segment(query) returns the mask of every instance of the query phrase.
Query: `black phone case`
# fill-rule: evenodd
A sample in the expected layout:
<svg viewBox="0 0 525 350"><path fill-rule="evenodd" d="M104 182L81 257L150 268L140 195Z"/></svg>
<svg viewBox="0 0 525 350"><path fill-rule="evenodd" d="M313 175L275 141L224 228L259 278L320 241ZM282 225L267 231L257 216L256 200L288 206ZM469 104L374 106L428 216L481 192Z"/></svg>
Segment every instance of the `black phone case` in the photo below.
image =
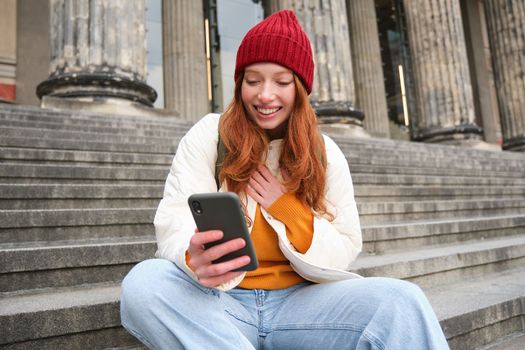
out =
<svg viewBox="0 0 525 350"><path fill-rule="evenodd" d="M212 243L205 245L206 249L214 245L228 241L235 238L241 237L246 241L246 245L242 249L228 254L218 259L213 261L213 263L218 263L230 260L234 258L246 255L250 256L250 263L236 270L237 271L248 271L255 270L258 266L258 262L248 228L247 227L240 201L237 195L231 192L215 192L213 193L201 193L191 195L188 199L188 203L196 224L199 231L215 230L219 230L223 231L224 235L222 239ZM194 202L200 203L200 213L194 206Z"/></svg>

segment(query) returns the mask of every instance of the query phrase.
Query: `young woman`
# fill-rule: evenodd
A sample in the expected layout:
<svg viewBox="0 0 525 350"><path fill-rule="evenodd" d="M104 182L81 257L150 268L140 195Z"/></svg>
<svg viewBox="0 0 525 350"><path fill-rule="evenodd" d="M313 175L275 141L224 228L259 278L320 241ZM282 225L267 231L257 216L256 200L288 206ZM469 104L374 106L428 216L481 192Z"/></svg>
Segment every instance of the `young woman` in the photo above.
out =
<svg viewBox="0 0 525 350"><path fill-rule="evenodd" d="M234 99L223 115L208 114L192 128L180 142L155 219L159 258L142 262L132 269L122 284L121 315L124 327L147 346L156 349L446 349L447 343L434 313L421 290L411 283L387 278L364 278L346 271L362 249L361 232L350 173L344 155L331 139L319 133L314 112L307 99L312 87L314 66L310 42L291 11L285 10L272 15L251 29L244 38L237 52ZM221 239L222 231L198 232L187 204L189 194L218 191L234 191L241 198L259 263L259 269L247 273L234 271L250 262L247 255L215 265L212 261L244 246L243 239L236 239L204 250L204 244ZM219 173L220 189L216 186L215 171L219 135L228 151Z"/></svg>

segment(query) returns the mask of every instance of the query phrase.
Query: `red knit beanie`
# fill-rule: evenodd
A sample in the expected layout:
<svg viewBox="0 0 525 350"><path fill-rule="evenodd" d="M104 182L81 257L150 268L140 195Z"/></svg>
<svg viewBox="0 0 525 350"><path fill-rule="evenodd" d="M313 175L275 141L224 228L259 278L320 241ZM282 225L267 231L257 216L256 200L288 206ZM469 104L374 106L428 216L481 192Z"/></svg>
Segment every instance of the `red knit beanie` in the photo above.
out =
<svg viewBox="0 0 525 350"><path fill-rule="evenodd" d="M265 19L250 29L243 39L237 53L234 79L236 80L240 73L249 65L258 62L271 62L279 64L292 70L301 79L309 95L311 93L313 81L314 65L311 46L308 37L301 27L294 13L290 10L284 10L275 13Z"/></svg>

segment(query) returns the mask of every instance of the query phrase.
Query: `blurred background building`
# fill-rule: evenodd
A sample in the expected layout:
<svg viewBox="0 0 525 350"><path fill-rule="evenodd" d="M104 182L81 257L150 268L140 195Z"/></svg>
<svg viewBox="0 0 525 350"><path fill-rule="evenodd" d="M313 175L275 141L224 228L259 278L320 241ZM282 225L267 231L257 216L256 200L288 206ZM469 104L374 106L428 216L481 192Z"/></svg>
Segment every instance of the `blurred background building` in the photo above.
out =
<svg viewBox="0 0 525 350"><path fill-rule="evenodd" d="M293 8L312 41L316 62L315 86L311 99L325 131L364 136L459 144L476 147L515 150L525 150L525 18L524 2L520 0L338 0L322 1L300 0L213 0L195 1L173 0L94 1L82 0L0 0L0 99L5 102L48 107L59 104L61 99L119 103L127 101L178 114L183 119L196 121L206 113L223 111L232 97L235 51L247 30L266 16L283 8Z"/></svg>

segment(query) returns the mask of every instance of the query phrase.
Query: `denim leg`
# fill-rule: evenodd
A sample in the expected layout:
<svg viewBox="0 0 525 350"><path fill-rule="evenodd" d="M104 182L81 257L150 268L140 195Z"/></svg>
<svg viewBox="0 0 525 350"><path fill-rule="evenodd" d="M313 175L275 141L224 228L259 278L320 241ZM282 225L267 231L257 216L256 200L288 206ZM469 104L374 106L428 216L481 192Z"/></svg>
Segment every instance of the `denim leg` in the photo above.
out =
<svg viewBox="0 0 525 350"><path fill-rule="evenodd" d="M387 278L364 278L321 284L314 284L298 289L284 300L275 314L271 319L266 321L267 333L264 342L264 349L397 349L401 350L412 349L430 349L441 350L449 348L434 312L420 288L410 282Z"/></svg>
<svg viewBox="0 0 525 350"><path fill-rule="evenodd" d="M125 278L122 284L121 307L121 318L123 326L138 339L151 349L254 349L251 343L232 322L231 317L226 313L218 291L213 289L202 287L190 278L172 262L161 259L152 259L140 263L133 268ZM242 313L242 306L238 305L241 310L237 313ZM235 308L234 304L229 308Z"/></svg>

